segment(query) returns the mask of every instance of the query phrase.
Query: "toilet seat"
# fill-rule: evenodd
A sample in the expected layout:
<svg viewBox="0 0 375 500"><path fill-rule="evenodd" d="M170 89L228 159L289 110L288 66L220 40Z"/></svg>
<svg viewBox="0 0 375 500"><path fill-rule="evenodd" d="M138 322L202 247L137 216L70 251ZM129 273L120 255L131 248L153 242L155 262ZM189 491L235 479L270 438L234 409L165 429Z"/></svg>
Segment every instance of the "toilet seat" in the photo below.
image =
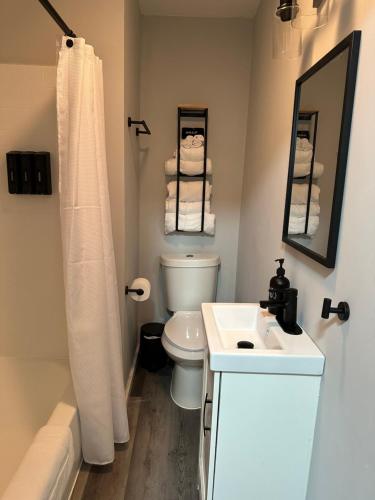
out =
<svg viewBox="0 0 375 500"><path fill-rule="evenodd" d="M204 350L207 344L201 311L177 311L174 315L165 325L164 332L166 338L170 344L183 351L191 352L195 352L197 353Z"/></svg>
<svg viewBox="0 0 375 500"><path fill-rule="evenodd" d="M174 315L165 325L163 334L161 340L162 344L168 355L175 362L172 374L171 387L170 391L172 400L181 408L193 410L201 407L202 394L203 362L205 354L205 349L207 344L202 315L200 311L178 311Z"/></svg>

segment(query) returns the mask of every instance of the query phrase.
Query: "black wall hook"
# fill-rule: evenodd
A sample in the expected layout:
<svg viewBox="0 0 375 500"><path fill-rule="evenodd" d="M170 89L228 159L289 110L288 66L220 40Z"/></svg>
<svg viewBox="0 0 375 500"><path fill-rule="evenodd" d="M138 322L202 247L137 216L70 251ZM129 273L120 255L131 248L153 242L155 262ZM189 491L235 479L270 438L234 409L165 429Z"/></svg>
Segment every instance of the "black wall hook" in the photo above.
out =
<svg viewBox="0 0 375 500"><path fill-rule="evenodd" d="M141 134L151 135L151 132L145 121L146 120L139 120L141 121L134 120L133 121L131 117L128 117L128 125L129 129L132 125L142 125L144 128L144 130L140 130L137 126L136 131L136 135L138 136Z"/></svg>
<svg viewBox="0 0 375 500"><path fill-rule="evenodd" d="M330 314L337 314L341 321L347 321L350 316L350 308L348 302L340 302L336 308L331 306L332 300L328 298L324 298L321 316L324 319L328 319Z"/></svg>

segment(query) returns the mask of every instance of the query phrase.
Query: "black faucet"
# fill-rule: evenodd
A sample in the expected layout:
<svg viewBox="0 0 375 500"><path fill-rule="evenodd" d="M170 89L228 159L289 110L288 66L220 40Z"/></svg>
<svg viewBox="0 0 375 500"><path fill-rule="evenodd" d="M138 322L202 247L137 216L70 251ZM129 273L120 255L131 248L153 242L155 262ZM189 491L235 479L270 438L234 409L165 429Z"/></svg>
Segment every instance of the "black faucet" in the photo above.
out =
<svg viewBox="0 0 375 500"><path fill-rule="evenodd" d="M284 331L289 334L298 335L302 333L302 330L297 323L296 319L297 313L297 300L298 290L294 288L288 288L278 292L278 302L272 299L267 301L264 300L260 301L260 307L264 309L269 308L277 308L276 318L279 324Z"/></svg>
<svg viewBox="0 0 375 500"><path fill-rule="evenodd" d="M298 290L290 287L290 282L285 276L285 271L283 268L284 259L277 259L281 266L277 269L277 274L270 280L269 296L269 300L260 300L260 307L264 309L268 308L269 312L276 315L276 318L279 324L286 333L297 335L301 334L302 330L297 323L296 319L297 315L297 302Z"/></svg>

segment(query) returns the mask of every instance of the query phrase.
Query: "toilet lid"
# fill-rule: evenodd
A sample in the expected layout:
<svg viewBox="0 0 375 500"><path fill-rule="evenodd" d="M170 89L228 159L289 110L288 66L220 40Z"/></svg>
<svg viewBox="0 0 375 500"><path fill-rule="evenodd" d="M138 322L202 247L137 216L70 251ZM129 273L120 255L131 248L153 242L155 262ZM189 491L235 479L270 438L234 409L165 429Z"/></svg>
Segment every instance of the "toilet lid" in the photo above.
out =
<svg viewBox="0 0 375 500"><path fill-rule="evenodd" d="M184 350L191 351L199 351L204 349L207 343L203 323L202 315L200 311L180 311L175 313L173 317L169 320L167 322L165 326L164 332L169 341L177 347Z"/></svg>

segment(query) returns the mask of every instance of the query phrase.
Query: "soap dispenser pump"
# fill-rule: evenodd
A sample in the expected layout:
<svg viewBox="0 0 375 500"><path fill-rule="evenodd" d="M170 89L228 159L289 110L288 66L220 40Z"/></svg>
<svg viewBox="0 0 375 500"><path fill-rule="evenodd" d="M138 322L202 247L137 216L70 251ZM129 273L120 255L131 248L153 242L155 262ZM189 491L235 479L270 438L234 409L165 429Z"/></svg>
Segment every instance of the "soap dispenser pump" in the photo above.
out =
<svg viewBox="0 0 375 500"><path fill-rule="evenodd" d="M276 275L271 278L269 288L269 300L277 303L282 301L283 297L282 291L286 289L290 288L290 283L289 279L285 275L285 270L283 266L285 260L284 258L280 258L275 260L275 262L279 262L279 266L276 271ZM276 315L277 319L281 320L283 316L283 307L276 305L268 308L270 313Z"/></svg>
<svg viewBox="0 0 375 500"><path fill-rule="evenodd" d="M271 314L275 315L278 322L284 331L284 332L289 334L298 335L302 333L302 329L298 325L296 320L297 316L297 302L298 290L295 288L291 288L289 280L285 276L285 271L283 267L284 259L279 259L275 260L280 264L275 276L270 280L269 296L269 300L266 301L262 300L259 302L261 309L268 309Z"/></svg>

